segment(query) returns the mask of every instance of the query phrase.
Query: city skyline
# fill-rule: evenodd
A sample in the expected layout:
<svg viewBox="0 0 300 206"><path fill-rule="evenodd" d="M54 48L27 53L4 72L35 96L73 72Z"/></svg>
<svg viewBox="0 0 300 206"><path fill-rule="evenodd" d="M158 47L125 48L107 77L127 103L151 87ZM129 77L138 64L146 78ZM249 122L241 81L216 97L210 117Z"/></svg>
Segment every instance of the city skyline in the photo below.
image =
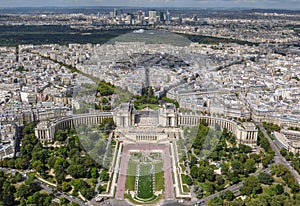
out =
<svg viewBox="0 0 300 206"><path fill-rule="evenodd" d="M22 0L14 0L12 1L0 0L0 8L9 7L60 7L95 6L126 6L133 7L131 6L140 7L191 7L191 5L195 8L218 8L222 7L227 8L251 8L274 9L287 9L300 10L300 1L294 0L280 1L282 0L260 0L262 1L254 0L214 0L210 1L206 0L189 0L185 1L179 0L131 0L124 2L125 1L115 0L110 1L108 0L89 0L85 1L71 0L58 0L43 2L45 1L30 0L26 1Z"/></svg>

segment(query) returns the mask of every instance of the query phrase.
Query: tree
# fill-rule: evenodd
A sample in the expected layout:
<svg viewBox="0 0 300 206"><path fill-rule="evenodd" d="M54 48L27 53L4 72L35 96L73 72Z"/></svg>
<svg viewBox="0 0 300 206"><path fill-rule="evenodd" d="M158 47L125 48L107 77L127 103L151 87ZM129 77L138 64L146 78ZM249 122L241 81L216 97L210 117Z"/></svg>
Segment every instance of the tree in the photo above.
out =
<svg viewBox="0 0 300 206"><path fill-rule="evenodd" d="M47 149L41 148L43 147L39 144L35 146L32 152L32 161L36 161L40 160L43 164L45 164L48 157L49 152L48 151Z"/></svg>
<svg viewBox="0 0 300 206"><path fill-rule="evenodd" d="M248 156L256 162L256 163L260 162L260 157L261 159L260 155L259 155L255 153L251 154Z"/></svg>
<svg viewBox="0 0 300 206"><path fill-rule="evenodd" d="M217 151L213 151L210 156L213 160L214 161L219 161L221 159Z"/></svg>
<svg viewBox="0 0 300 206"><path fill-rule="evenodd" d="M246 206L259 206L257 205L262 206L268 206L268 201L265 199L253 199L246 203Z"/></svg>
<svg viewBox="0 0 300 206"><path fill-rule="evenodd" d="M288 170L287 169L284 165L280 164L275 164L277 165L273 165L272 164L271 169L276 176L279 177L283 176Z"/></svg>
<svg viewBox="0 0 300 206"><path fill-rule="evenodd" d="M289 185L291 189L291 192L295 194L299 192L300 190L300 185L296 183L292 183Z"/></svg>
<svg viewBox="0 0 300 206"><path fill-rule="evenodd" d="M252 150L253 149L249 146L243 144L239 144L239 152L242 153L250 153Z"/></svg>
<svg viewBox="0 0 300 206"><path fill-rule="evenodd" d="M198 173L199 175L198 170L199 168L195 165L194 165L191 167L190 174L192 177L193 178L198 178Z"/></svg>
<svg viewBox="0 0 300 206"><path fill-rule="evenodd" d="M36 182L32 182L29 184L30 192L31 194L35 194L33 193L40 191L41 189L40 185L38 185L40 184Z"/></svg>
<svg viewBox="0 0 300 206"><path fill-rule="evenodd" d="M227 175L229 171L229 165L226 163L222 163L221 166L221 172L222 174L227 176Z"/></svg>
<svg viewBox="0 0 300 206"><path fill-rule="evenodd" d="M240 198L237 199L233 201L227 202L226 201L224 205L227 206L244 206L244 201Z"/></svg>
<svg viewBox="0 0 300 206"><path fill-rule="evenodd" d="M239 161L235 159L235 161L234 159L231 163L231 166L234 172L238 173L239 174L243 174L244 172L244 165Z"/></svg>
<svg viewBox="0 0 300 206"><path fill-rule="evenodd" d="M27 206L26 199L25 198L21 198L20 201L19 206Z"/></svg>
<svg viewBox="0 0 300 206"><path fill-rule="evenodd" d="M107 171L108 170L102 170L101 174L100 175L101 180L104 181L108 181L109 179L109 175Z"/></svg>
<svg viewBox="0 0 300 206"><path fill-rule="evenodd" d="M35 205L39 206L50 205L52 201L51 195L50 197L48 194L36 192L37 193L34 193L32 197L32 201Z"/></svg>
<svg viewBox="0 0 300 206"><path fill-rule="evenodd" d="M88 188L89 187L88 183L84 181L81 179L75 179L72 184L73 184L75 192L76 191L77 191L83 188Z"/></svg>
<svg viewBox="0 0 300 206"><path fill-rule="evenodd" d="M224 184L225 180L223 179L222 175L217 174L216 177L216 182L219 186L220 185Z"/></svg>
<svg viewBox="0 0 300 206"><path fill-rule="evenodd" d="M14 180L17 182L15 183L20 182L23 180L23 177L21 173L17 172L14 178Z"/></svg>
<svg viewBox="0 0 300 206"><path fill-rule="evenodd" d="M17 190L16 195L17 197L22 198L22 197L26 198L30 192L30 188L26 185L25 184L21 184Z"/></svg>
<svg viewBox="0 0 300 206"><path fill-rule="evenodd" d="M91 188L84 187L86 188L82 188L80 191L80 192L86 199L91 200L93 198L94 194L94 190Z"/></svg>
<svg viewBox="0 0 300 206"><path fill-rule="evenodd" d="M185 176L185 180L188 185L192 185L193 184L193 180L190 176L186 175Z"/></svg>
<svg viewBox="0 0 300 206"><path fill-rule="evenodd" d="M208 204L210 206L218 206L223 205L223 199L219 197L215 197L215 198L209 201Z"/></svg>
<svg viewBox="0 0 300 206"><path fill-rule="evenodd" d="M72 188L70 184L71 183L66 182L62 182L62 191L65 192L69 192Z"/></svg>
<svg viewBox="0 0 300 206"><path fill-rule="evenodd" d="M56 175L56 179L59 184L61 184L65 179L66 175L67 175L65 171L59 171L61 172L57 172Z"/></svg>
<svg viewBox="0 0 300 206"><path fill-rule="evenodd" d="M105 118L105 120L104 118L99 126L99 129L103 131L107 131L108 133L115 128L115 126L114 122L112 118Z"/></svg>
<svg viewBox="0 0 300 206"><path fill-rule="evenodd" d="M108 102L107 98L102 98L102 103L105 104L109 103L109 100Z"/></svg>
<svg viewBox="0 0 300 206"><path fill-rule="evenodd" d="M284 148L283 147L280 151L280 154L285 157L287 154L288 154L286 149Z"/></svg>
<svg viewBox="0 0 300 206"><path fill-rule="evenodd" d="M80 206L80 205L76 203L73 203L69 204L69 206Z"/></svg>
<svg viewBox="0 0 300 206"><path fill-rule="evenodd" d="M203 144L206 138L209 131L209 127L204 124L206 123L201 122L198 128L198 130L195 141L194 141L192 146L194 147L192 148L196 148L200 150L201 150L203 146Z"/></svg>
<svg viewBox="0 0 300 206"><path fill-rule="evenodd" d="M238 155L237 153L236 159L240 161L240 162L244 164L246 161L247 160L249 159L248 155L244 153L239 153Z"/></svg>
<svg viewBox="0 0 300 206"><path fill-rule="evenodd" d="M261 131L259 131L258 134L258 145L261 146L267 153L270 149L270 144L268 140L266 139Z"/></svg>
<svg viewBox="0 0 300 206"><path fill-rule="evenodd" d="M198 191L196 194L197 198L200 199L203 197L203 191Z"/></svg>
<svg viewBox="0 0 300 206"><path fill-rule="evenodd" d="M267 168L269 164L270 164L274 157L275 156L271 154L267 154L262 160L262 163L265 168Z"/></svg>
<svg viewBox="0 0 300 206"><path fill-rule="evenodd" d="M232 191L228 190L225 192L225 196L226 200L231 201L234 199L234 193Z"/></svg>
<svg viewBox="0 0 300 206"><path fill-rule="evenodd" d="M98 172L97 168L93 167L92 169L91 167L91 177L95 179L98 178L99 174L98 176Z"/></svg>
<svg viewBox="0 0 300 206"><path fill-rule="evenodd" d="M258 177L259 181L263 184L272 185L272 184L274 181L273 177L270 175L266 173L262 172L260 173L259 173Z"/></svg>
<svg viewBox="0 0 300 206"><path fill-rule="evenodd" d="M15 203L13 194L6 192L5 192L2 194L3 206L9 206L16 205Z"/></svg>
<svg viewBox="0 0 300 206"><path fill-rule="evenodd" d="M284 192L284 188L283 188L282 184L278 184L275 186L277 191L277 195L279 195L283 193Z"/></svg>
<svg viewBox="0 0 300 206"><path fill-rule="evenodd" d="M37 160L33 162L32 165L33 167L38 173L43 174L44 172L44 164L40 161L42 160Z"/></svg>
<svg viewBox="0 0 300 206"><path fill-rule="evenodd" d="M203 170L199 170L198 175L198 179L197 177L198 182L204 183L206 179L206 176Z"/></svg>
<svg viewBox="0 0 300 206"><path fill-rule="evenodd" d="M295 158L294 157L293 153L289 152L285 157L285 158L287 161L291 161Z"/></svg>
<svg viewBox="0 0 300 206"><path fill-rule="evenodd" d="M235 172L231 173L229 173L228 176L229 180L234 184L238 183L239 181L240 183L240 178L238 174Z"/></svg>
<svg viewBox="0 0 300 206"><path fill-rule="evenodd" d="M247 175L251 173L255 172L256 169L255 162L253 159L247 159L245 165L245 174L247 174Z"/></svg>
<svg viewBox="0 0 300 206"><path fill-rule="evenodd" d="M15 162L15 167L18 169L26 169L28 168L30 161L30 157L29 159L28 155L22 155L22 158L17 158Z"/></svg>
<svg viewBox="0 0 300 206"><path fill-rule="evenodd" d="M283 203L287 200L289 200L289 197L283 194L279 195L277 195L272 197L270 200L270 206L282 205L286 205Z"/></svg>
<svg viewBox="0 0 300 206"><path fill-rule="evenodd" d="M214 186L214 184L212 183L207 183L205 188L206 192L211 193L209 194L213 194L215 189Z"/></svg>
<svg viewBox="0 0 300 206"><path fill-rule="evenodd" d="M198 162L197 158L193 155L192 154L190 163L191 167L192 165L196 165ZM197 150L199 149L195 149L195 153L196 151Z"/></svg>
<svg viewBox="0 0 300 206"><path fill-rule="evenodd" d="M55 160L54 169L56 174L57 171L61 171L66 169L68 165L68 163L66 159L62 158L58 158Z"/></svg>
<svg viewBox="0 0 300 206"><path fill-rule="evenodd" d="M240 189L241 193L244 195L250 196L252 194L256 194L260 192L261 192L261 186L260 182L258 178L254 176L249 176L245 181L243 185Z"/></svg>
<svg viewBox="0 0 300 206"><path fill-rule="evenodd" d="M97 189L99 194L100 194L105 191L106 191L106 188L104 186L100 185L99 185Z"/></svg>
<svg viewBox="0 0 300 206"><path fill-rule="evenodd" d="M63 197L62 197L60 198L59 198L61 206L62 205L70 205L67 203L71 202L69 200Z"/></svg>
<svg viewBox="0 0 300 206"><path fill-rule="evenodd" d="M108 96L113 94L114 93L114 89L113 85L111 85L105 82L99 82L98 88L97 89L97 93L100 93L101 96Z"/></svg>
<svg viewBox="0 0 300 206"><path fill-rule="evenodd" d="M82 165L76 165L72 164L74 165L70 165L67 170L68 174L69 174L75 178L82 178L86 176L86 170L84 166Z"/></svg>
<svg viewBox="0 0 300 206"><path fill-rule="evenodd" d="M30 184L34 183L35 176L31 174L30 174L28 179L25 180L25 184L28 185L32 185Z"/></svg>
<svg viewBox="0 0 300 206"><path fill-rule="evenodd" d="M23 135L28 134L34 134L34 129L37 124L37 122L33 122L33 123L24 124L26 125L23 127L22 133Z"/></svg>
<svg viewBox="0 0 300 206"><path fill-rule="evenodd" d="M68 131L60 130L58 130L55 135L55 139L58 141L63 142L67 139L68 135Z"/></svg>
<svg viewBox="0 0 300 206"><path fill-rule="evenodd" d="M208 180L212 182L215 181L215 177L214 170L211 168L209 167L205 169L205 176Z"/></svg>

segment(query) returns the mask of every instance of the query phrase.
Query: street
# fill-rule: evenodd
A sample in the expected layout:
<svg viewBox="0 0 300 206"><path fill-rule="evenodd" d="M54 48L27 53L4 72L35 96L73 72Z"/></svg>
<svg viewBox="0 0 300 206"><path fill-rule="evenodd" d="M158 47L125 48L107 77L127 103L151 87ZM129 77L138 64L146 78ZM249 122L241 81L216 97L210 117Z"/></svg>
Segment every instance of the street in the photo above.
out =
<svg viewBox="0 0 300 206"><path fill-rule="evenodd" d="M256 123L256 124L262 132L263 133L265 138L267 138L273 151L275 152L275 155L274 160L276 164L281 164L285 166L290 172L298 184L300 184L300 175L298 173L290 164L280 153L280 149L279 149L271 138L270 138L262 123Z"/></svg>

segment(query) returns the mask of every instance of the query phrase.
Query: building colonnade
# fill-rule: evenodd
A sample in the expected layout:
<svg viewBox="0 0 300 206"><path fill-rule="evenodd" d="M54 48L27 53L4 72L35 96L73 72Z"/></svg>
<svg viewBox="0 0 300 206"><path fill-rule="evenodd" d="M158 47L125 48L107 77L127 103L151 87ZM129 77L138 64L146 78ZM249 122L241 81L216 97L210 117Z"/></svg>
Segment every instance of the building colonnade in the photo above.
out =
<svg viewBox="0 0 300 206"><path fill-rule="evenodd" d="M176 114L178 115L173 119L177 121L174 125L181 126L198 126L203 120L208 126L219 127L221 131L225 128L229 131L234 135L235 135L239 143L255 146L257 141L257 135L258 131L254 124L249 122L241 124L241 125L234 121L227 119L217 117L202 115ZM104 118L113 118L113 114L109 112L101 112L103 113L89 114L83 114L65 117L54 121L55 122L43 122L39 123L35 129L35 133L37 138L43 143L48 142L53 142L55 134L58 130L63 130L71 128L75 128L81 125L86 125L101 124ZM156 141L159 139L154 135L149 135L137 135L136 140L139 141ZM169 125L168 128L173 126Z"/></svg>
<svg viewBox="0 0 300 206"><path fill-rule="evenodd" d="M112 114L108 112L101 112L103 113L89 114L82 114L64 117L56 120L52 122L47 121L43 121L38 124L35 129L35 135L43 144L52 142L54 141L55 133L59 130L64 130L77 127L80 125L94 125L101 124L103 120L108 118L112 118Z"/></svg>

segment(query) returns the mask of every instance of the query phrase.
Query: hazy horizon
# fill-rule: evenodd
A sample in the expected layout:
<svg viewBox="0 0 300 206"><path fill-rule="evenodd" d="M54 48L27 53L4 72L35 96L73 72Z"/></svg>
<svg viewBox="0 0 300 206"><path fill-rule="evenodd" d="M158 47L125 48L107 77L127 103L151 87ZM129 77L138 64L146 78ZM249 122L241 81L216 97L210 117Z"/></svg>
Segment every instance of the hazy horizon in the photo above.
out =
<svg viewBox="0 0 300 206"><path fill-rule="evenodd" d="M147 8L152 7L158 7L181 8L195 8L199 9L214 8L235 8L268 9L279 9L300 10L300 0L288 0L284 1L280 0L219 0L185 0L187 1L179 0L129 0L125 2L120 0L88 0L84 1L74 0L54 0L50 2L42 2L38 0L12 0L8 1L4 0L0 0L0 8L7 8L34 7L38 8L49 7L91 7L89 6L96 7L143 7Z"/></svg>

